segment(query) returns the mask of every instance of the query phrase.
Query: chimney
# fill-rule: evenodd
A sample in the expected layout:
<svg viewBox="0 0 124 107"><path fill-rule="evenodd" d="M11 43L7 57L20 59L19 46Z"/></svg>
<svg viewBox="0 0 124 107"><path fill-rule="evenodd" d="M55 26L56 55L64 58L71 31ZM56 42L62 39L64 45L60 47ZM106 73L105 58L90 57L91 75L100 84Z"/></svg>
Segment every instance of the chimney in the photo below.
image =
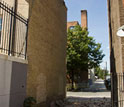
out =
<svg viewBox="0 0 124 107"><path fill-rule="evenodd" d="M87 22L88 24L87 19L87 10L81 10L81 27L84 28L88 28L88 25Z"/></svg>
<svg viewBox="0 0 124 107"><path fill-rule="evenodd" d="M124 0L123 1L123 7L124 5Z"/></svg>

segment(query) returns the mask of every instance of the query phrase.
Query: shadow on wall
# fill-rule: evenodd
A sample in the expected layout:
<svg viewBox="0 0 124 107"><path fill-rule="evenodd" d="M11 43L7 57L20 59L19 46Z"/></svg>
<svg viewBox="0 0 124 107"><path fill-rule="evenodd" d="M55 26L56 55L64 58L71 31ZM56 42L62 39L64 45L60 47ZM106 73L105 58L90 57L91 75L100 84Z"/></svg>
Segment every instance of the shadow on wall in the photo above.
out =
<svg viewBox="0 0 124 107"><path fill-rule="evenodd" d="M118 106L118 102L116 101L118 101L118 97L116 96L118 96L118 92L117 87L118 87L117 76L116 69L115 58L113 45L112 42L113 44L112 40L113 42L112 31L112 26L111 21L112 23L111 10L111 2L112 1L108 0L108 11L109 15L108 13L109 23L109 32L110 38L109 36L110 40L110 63L111 77L111 95L112 107L117 107Z"/></svg>
<svg viewBox="0 0 124 107"><path fill-rule="evenodd" d="M115 107L117 107L118 103L118 96L117 98L118 94L118 89L117 91L118 83L116 70L115 59L114 54L114 50L112 47L110 59L111 64L110 62L111 66L111 93L112 103L113 107L114 107L115 104Z"/></svg>

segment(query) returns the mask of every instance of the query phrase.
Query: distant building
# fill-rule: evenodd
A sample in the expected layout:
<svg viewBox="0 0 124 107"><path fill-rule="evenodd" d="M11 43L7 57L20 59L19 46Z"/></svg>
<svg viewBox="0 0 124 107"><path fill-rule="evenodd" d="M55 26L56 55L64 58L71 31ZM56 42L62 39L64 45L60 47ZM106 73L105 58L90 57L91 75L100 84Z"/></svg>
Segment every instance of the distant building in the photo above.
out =
<svg viewBox="0 0 124 107"><path fill-rule="evenodd" d="M87 10L81 10L81 27L84 28L88 28L88 24L87 15ZM72 22L67 22L67 30L69 28L73 28L74 26L79 25L79 22L77 21L70 21Z"/></svg>
<svg viewBox="0 0 124 107"><path fill-rule="evenodd" d="M74 21L70 22L67 22L67 29L71 28L70 29L74 28L74 26L79 25L78 21Z"/></svg>

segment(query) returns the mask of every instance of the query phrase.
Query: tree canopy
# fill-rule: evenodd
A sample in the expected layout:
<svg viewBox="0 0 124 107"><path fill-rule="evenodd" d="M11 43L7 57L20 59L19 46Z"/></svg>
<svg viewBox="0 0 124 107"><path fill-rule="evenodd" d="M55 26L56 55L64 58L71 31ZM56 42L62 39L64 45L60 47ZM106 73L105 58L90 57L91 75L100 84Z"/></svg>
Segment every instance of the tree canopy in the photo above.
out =
<svg viewBox="0 0 124 107"><path fill-rule="evenodd" d="M101 45L100 43L96 43L95 39L92 37L87 35L89 34L89 33L87 29L82 29L80 25L75 26L73 29L68 29L67 38L67 67L68 71L75 70L80 70L91 69L95 67L99 66L99 65L102 61L102 60L105 55L104 55L102 50L101 49Z"/></svg>
<svg viewBox="0 0 124 107"><path fill-rule="evenodd" d="M109 76L109 71L105 69L101 69L100 67L96 67L95 70L95 75L99 77L97 78L106 79L106 76Z"/></svg>

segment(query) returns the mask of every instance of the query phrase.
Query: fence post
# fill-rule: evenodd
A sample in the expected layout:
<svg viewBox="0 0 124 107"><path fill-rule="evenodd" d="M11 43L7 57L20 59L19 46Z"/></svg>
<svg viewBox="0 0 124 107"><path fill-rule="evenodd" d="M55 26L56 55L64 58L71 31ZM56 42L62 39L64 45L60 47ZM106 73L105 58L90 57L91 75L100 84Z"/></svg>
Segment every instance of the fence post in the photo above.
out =
<svg viewBox="0 0 124 107"><path fill-rule="evenodd" d="M27 29L26 34L26 38L25 43L26 41L25 50L25 59L27 59L27 44L28 40L27 42L28 38L28 26L29 20L27 20Z"/></svg>
<svg viewBox="0 0 124 107"><path fill-rule="evenodd" d="M12 42L12 54L14 57L15 46L15 42L16 30L16 19L17 7L18 1L16 0L15 1L14 14L13 27Z"/></svg>
<svg viewBox="0 0 124 107"><path fill-rule="evenodd" d="M11 14L10 27L10 31L9 40L9 44L8 55L12 54L11 53L11 43L12 31L12 14ZM13 6L12 9L13 11Z"/></svg>

